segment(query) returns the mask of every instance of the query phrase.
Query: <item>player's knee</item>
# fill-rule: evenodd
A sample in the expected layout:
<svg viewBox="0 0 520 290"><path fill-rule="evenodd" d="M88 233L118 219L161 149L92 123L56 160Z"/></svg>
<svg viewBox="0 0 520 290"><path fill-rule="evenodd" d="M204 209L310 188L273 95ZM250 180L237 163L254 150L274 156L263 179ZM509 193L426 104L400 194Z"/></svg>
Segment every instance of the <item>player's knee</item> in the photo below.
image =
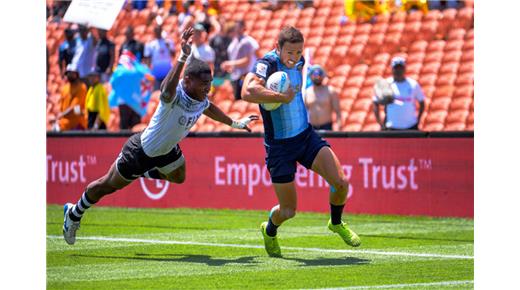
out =
<svg viewBox="0 0 520 290"><path fill-rule="evenodd" d="M280 211L280 213L283 219L285 220L293 218L296 214L296 209L294 208L281 208Z"/></svg>
<svg viewBox="0 0 520 290"><path fill-rule="evenodd" d="M185 174L179 174L175 176L174 175L173 182L179 184L180 184L184 183L185 179Z"/></svg>
<svg viewBox="0 0 520 290"><path fill-rule="evenodd" d="M339 178L338 180L334 182L333 186L334 188L333 192L338 193L336 194L346 195L348 192L349 188L349 184L346 178L344 176L343 178Z"/></svg>
<svg viewBox="0 0 520 290"><path fill-rule="evenodd" d="M179 171L171 173L167 176L167 180L170 182L180 184L184 183L185 179L185 173L180 171Z"/></svg>

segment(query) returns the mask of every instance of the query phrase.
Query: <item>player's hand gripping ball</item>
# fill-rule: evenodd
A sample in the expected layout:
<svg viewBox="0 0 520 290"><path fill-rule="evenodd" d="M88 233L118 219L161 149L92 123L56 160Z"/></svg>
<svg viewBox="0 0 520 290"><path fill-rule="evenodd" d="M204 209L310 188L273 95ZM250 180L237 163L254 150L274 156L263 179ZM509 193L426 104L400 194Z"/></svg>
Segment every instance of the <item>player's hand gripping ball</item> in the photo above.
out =
<svg viewBox="0 0 520 290"><path fill-rule="evenodd" d="M290 81L287 72L279 71L272 74L268 79L266 84L266 88L273 91L281 93L285 93L288 89L290 85ZM261 105L265 110L270 111L275 110L280 107L282 103L262 103Z"/></svg>

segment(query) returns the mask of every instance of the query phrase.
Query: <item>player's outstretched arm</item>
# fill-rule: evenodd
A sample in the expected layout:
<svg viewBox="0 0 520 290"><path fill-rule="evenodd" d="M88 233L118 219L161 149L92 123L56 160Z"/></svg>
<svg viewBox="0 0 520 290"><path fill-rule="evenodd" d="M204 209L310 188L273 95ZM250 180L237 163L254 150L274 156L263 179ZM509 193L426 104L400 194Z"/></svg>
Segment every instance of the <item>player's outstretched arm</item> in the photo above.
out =
<svg viewBox="0 0 520 290"><path fill-rule="evenodd" d="M192 36L194 33L193 27L190 27L182 33L181 48L181 52L179 57L174 67L170 70L160 86L161 92L161 101L168 103L172 102L175 96L176 92L176 88L178 84L182 70L187 59L191 52L191 48Z"/></svg>
<svg viewBox="0 0 520 290"><path fill-rule="evenodd" d="M254 103L287 103L291 102L295 95L295 93L291 87L284 93L279 93L265 88L265 81L261 78L257 76L253 73L248 73L244 79L241 94L243 100Z"/></svg>
<svg viewBox="0 0 520 290"><path fill-rule="evenodd" d="M205 115L212 119L217 121L228 125L234 128L247 130L248 132L252 132L248 126L248 124L252 121L260 119L255 114L237 121L233 120L225 114L225 113L212 103L210 105L204 112Z"/></svg>

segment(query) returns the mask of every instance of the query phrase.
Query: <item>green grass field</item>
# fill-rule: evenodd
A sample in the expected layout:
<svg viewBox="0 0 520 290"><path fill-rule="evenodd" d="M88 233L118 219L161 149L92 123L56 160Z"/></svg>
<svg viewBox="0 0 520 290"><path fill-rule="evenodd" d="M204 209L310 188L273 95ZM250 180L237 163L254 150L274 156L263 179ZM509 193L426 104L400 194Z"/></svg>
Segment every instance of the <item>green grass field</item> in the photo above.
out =
<svg viewBox="0 0 520 290"><path fill-rule="evenodd" d="M62 206L48 205L47 213L47 289L250 289L309 289L313 288L378 289L410 288L417 289L473 289L474 259L473 220L359 215L347 215L346 219L362 240L361 247L354 249L344 244L342 240L327 230L328 214L300 213L281 227L278 232L284 258L270 258L265 253L259 226L267 217L268 211L208 210L182 209L136 209L93 207L84 216L76 244L70 247L63 241L61 230L63 218Z"/></svg>

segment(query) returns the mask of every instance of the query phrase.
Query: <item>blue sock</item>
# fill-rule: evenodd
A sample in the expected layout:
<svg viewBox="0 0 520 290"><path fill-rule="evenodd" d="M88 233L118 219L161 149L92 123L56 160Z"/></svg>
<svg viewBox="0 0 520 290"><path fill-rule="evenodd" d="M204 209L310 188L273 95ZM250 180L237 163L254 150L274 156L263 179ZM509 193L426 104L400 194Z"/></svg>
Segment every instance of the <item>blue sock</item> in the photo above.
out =
<svg viewBox="0 0 520 290"><path fill-rule="evenodd" d="M277 230L278 226L273 223L271 217L269 217L269 220L267 225L266 230L267 235L273 237L277 235Z"/></svg>

